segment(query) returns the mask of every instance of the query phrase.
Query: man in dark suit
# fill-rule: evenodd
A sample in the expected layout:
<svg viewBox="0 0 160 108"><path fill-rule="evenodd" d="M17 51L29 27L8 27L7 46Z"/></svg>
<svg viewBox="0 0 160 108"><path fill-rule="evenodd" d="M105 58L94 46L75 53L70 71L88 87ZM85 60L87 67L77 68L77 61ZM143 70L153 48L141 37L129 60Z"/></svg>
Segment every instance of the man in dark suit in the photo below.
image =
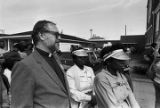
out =
<svg viewBox="0 0 160 108"><path fill-rule="evenodd" d="M58 30L55 23L49 21L43 20L42 21L38 21L33 28L32 37L34 44L35 49L34 50L30 55L15 65L12 70L11 92L11 108L70 108L70 95L66 78L63 68L55 52L59 37Z"/></svg>

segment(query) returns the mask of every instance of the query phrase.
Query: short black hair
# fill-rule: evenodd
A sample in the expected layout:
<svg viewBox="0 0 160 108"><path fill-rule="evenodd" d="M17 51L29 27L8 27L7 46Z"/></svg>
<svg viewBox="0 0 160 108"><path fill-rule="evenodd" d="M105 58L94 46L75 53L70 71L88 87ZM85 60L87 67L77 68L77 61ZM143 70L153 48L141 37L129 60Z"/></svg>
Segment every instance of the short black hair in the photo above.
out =
<svg viewBox="0 0 160 108"><path fill-rule="evenodd" d="M13 51L9 51L11 52L4 53L3 56L4 62L2 63L2 67L3 69L7 68L11 70L14 65L14 64L22 59L19 54L20 53Z"/></svg>
<svg viewBox="0 0 160 108"><path fill-rule="evenodd" d="M50 21L46 20L41 20L37 22L34 26L32 33L32 38L35 45L36 45L39 40L39 38L38 33L42 33L45 29L46 30L47 25L50 24L56 25L56 24Z"/></svg>
<svg viewBox="0 0 160 108"><path fill-rule="evenodd" d="M20 42L15 44L14 47L18 49L18 50L22 52L25 51L25 50L27 47L28 46L26 41L22 41Z"/></svg>

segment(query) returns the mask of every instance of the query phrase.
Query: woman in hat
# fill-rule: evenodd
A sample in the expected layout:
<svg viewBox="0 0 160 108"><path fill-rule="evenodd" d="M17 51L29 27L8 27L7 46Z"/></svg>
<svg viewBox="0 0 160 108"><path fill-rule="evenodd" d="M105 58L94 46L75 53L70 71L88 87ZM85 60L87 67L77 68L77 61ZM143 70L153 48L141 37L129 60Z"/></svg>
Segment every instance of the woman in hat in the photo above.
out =
<svg viewBox="0 0 160 108"><path fill-rule="evenodd" d="M4 60L1 65L1 69L0 78L1 76L0 80L1 84L1 89L0 87L1 91L1 96L0 96L2 99L2 104L0 108L2 107L3 108L10 108L10 99L11 101L10 96L11 98L10 91L11 75L12 71L11 73L12 68L16 62L17 62L21 60L19 53L18 55L18 52L12 51L6 53L5 54L4 52L3 57Z"/></svg>
<svg viewBox="0 0 160 108"><path fill-rule="evenodd" d="M113 46L103 48L101 52L101 56L103 59L103 68L100 73L97 74L94 81L94 89L96 96L98 107L99 108L140 108L128 83L126 77L122 74L125 68L127 67L128 63L129 57L125 52L125 51L118 46L118 44L116 45L111 45Z"/></svg>
<svg viewBox="0 0 160 108"><path fill-rule="evenodd" d="M78 50L72 51L72 54L74 65L67 70L67 79L69 84L69 88L71 93L72 101L71 99L71 104L72 108L91 108L91 106L94 106L95 100L95 98L92 91L94 78L95 76L93 71L92 68L89 67L85 65L84 66L85 62L86 58L87 60L88 55L86 51L86 50L80 48L76 49Z"/></svg>

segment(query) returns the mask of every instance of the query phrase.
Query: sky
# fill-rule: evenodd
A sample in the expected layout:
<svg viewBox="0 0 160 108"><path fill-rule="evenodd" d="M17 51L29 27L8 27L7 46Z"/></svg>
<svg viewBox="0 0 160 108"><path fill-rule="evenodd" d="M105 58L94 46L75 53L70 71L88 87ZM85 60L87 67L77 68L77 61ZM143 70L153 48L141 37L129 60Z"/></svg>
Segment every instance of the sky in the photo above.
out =
<svg viewBox="0 0 160 108"><path fill-rule="evenodd" d="M35 23L39 20L49 20L54 22L57 24L59 31L65 34L71 35L86 39L90 39L91 35L90 29L93 29L92 34L105 38L107 40L119 40L121 35L125 35L125 24L126 26L126 35L141 35L145 34L146 28L146 16L147 4L147 0L0 0L0 29L4 30L6 34L10 34L23 32L32 30Z"/></svg>

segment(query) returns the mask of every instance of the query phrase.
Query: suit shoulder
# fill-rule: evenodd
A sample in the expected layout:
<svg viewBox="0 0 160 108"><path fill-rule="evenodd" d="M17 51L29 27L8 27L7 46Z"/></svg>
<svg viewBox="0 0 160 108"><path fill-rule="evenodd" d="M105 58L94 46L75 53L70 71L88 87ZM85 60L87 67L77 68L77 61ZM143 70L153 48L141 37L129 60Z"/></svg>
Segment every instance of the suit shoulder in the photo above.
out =
<svg viewBox="0 0 160 108"><path fill-rule="evenodd" d="M30 54L30 55L26 57L20 61L21 63L28 64L33 63L34 58L32 54Z"/></svg>

